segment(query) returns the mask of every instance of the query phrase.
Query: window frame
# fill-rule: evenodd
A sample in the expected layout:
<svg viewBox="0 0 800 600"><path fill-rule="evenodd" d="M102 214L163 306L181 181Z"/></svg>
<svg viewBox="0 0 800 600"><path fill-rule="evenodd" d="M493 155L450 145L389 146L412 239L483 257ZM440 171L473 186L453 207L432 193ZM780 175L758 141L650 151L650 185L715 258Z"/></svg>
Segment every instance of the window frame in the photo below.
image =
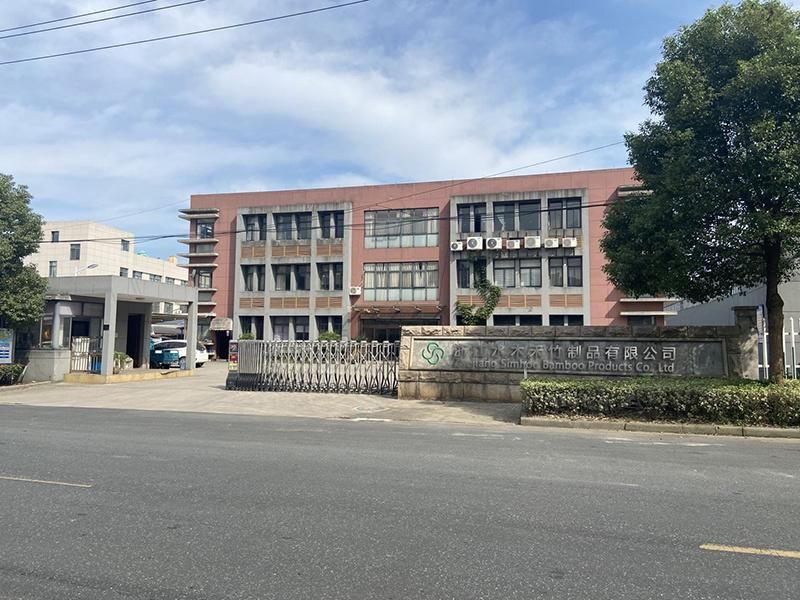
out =
<svg viewBox="0 0 800 600"><path fill-rule="evenodd" d="M548 282L550 287L564 287L564 257L548 257ZM557 276L553 277L555 273Z"/></svg>
<svg viewBox="0 0 800 600"><path fill-rule="evenodd" d="M77 261L81 260L81 243L70 243L70 261L78 260Z"/></svg>

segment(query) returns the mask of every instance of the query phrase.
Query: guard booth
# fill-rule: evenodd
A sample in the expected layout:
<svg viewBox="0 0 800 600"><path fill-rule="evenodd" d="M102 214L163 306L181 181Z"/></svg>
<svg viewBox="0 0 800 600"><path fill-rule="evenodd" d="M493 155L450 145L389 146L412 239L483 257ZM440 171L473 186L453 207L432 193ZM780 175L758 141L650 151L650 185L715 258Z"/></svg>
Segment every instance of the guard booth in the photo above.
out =
<svg viewBox="0 0 800 600"><path fill-rule="evenodd" d="M37 381L68 379L66 374L81 373L101 377L105 381L114 374L115 353L124 353L132 359L133 371L149 369L151 319L155 302L171 302L187 305L187 364L195 365L195 357L197 322L197 289L185 286L113 276L52 277L48 281L46 310L40 322L38 347L31 350L26 380Z"/></svg>

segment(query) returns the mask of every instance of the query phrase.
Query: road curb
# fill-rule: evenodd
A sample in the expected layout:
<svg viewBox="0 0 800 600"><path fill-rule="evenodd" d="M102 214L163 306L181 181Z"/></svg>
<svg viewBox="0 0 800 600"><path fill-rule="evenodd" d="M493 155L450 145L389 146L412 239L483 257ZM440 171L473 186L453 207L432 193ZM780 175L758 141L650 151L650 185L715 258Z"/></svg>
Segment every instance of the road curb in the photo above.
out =
<svg viewBox="0 0 800 600"><path fill-rule="evenodd" d="M519 424L526 426L594 430L683 434L718 435L732 436L800 439L800 429L725 425L703 424L691 424L627 421L615 421L580 419L565 419L531 416L522 416Z"/></svg>
<svg viewBox="0 0 800 600"><path fill-rule="evenodd" d="M47 385L54 385L56 382L48 381L43 381L41 382L33 382L25 384L16 384L8 386L0 386L0 395L6 392L16 391Z"/></svg>

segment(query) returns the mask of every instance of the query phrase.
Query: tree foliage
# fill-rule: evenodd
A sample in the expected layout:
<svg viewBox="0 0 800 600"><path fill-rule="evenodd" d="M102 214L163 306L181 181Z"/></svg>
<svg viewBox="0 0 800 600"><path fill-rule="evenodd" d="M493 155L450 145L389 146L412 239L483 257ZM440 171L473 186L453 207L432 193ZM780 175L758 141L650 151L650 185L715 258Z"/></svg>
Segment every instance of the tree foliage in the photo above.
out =
<svg viewBox="0 0 800 600"><path fill-rule="evenodd" d="M34 265L24 265L24 259L37 251L42 237L42 218L30 209L31 196L26 187L15 183L11 176L0 174L0 319L12 326L20 326L34 321L40 317L43 311L46 286L46 279L39 276Z"/></svg>
<svg viewBox="0 0 800 600"><path fill-rule="evenodd" d="M474 306L466 303L456 302L455 309L457 314L461 316L464 325L477 325L484 324L493 313L498 303L502 293L501 288L488 280L484 271L476 272L475 288L478 292L483 302L482 306Z"/></svg>
<svg viewBox="0 0 800 600"><path fill-rule="evenodd" d="M645 102L654 115L626 137L630 159L646 194L618 202L608 210L604 223L608 232L600 243L609 260L605 271L616 285L635 295L667 293L700 302L729 295L736 290L766 283L769 326L776 347L770 347L770 362L782 372L782 303L777 284L788 279L800 265L800 15L776 0L745 0L736 6L725 4L664 41L662 58L645 88Z"/></svg>

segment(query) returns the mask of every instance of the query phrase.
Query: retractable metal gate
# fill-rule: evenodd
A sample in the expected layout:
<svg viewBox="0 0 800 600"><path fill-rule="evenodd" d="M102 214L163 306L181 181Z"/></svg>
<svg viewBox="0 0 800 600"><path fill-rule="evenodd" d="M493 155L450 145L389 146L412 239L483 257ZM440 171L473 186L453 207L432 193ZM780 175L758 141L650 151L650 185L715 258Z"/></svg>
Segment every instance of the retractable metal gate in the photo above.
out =
<svg viewBox="0 0 800 600"><path fill-rule="evenodd" d="M244 340L238 342L238 369L230 371L226 383L227 389L246 390L340 393L395 394L397 390L397 369L400 344L387 342L265 341Z"/></svg>

